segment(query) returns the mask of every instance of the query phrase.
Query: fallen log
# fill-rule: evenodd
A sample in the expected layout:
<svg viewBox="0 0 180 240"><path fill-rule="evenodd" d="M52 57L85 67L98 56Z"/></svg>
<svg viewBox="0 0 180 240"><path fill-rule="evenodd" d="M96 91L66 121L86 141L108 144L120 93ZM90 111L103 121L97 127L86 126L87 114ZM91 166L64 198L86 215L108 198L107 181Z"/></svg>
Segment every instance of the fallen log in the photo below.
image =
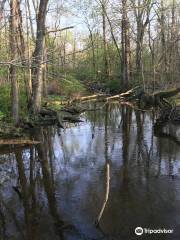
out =
<svg viewBox="0 0 180 240"><path fill-rule="evenodd" d="M18 144L14 145L10 145L6 144L8 145L2 144L4 145L0 145L0 155L7 155L11 153L11 154L15 152L15 151L20 149L21 150L22 150L22 146L24 150L28 150L29 148L29 146L34 146L32 145L25 144L23 145L24 144L20 145L21 144L17 145Z"/></svg>
<svg viewBox="0 0 180 240"><path fill-rule="evenodd" d="M51 117L42 117L34 121L34 125L35 127L48 126L55 125L59 122L57 122L57 117L53 116Z"/></svg>
<svg viewBox="0 0 180 240"><path fill-rule="evenodd" d="M87 96L75 97L75 98L64 101L60 100L51 101L51 104L56 105L63 105L67 106L65 108L70 105L78 102L97 101L109 101L113 100L124 101L128 100L138 101L141 108L145 107L149 105L154 106L158 106L162 108L165 106L170 106L169 102L165 99L172 97L176 95L180 92L180 87L175 88L163 91L160 91L150 94L143 91L140 86L136 86L136 87L129 90L123 93L118 94L116 95L110 96L106 94L95 94ZM43 110L42 114L47 114ZM68 112L72 114L74 113L72 112ZM69 111L68 109L67 112Z"/></svg>
<svg viewBox="0 0 180 240"><path fill-rule="evenodd" d="M51 109L46 108L42 108L39 113L40 115L44 117L47 116L56 116L56 111L55 111Z"/></svg>
<svg viewBox="0 0 180 240"><path fill-rule="evenodd" d="M80 119L72 116L66 116L62 118L64 119L62 120L67 121L73 123L79 123L84 121Z"/></svg>
<svg viewBox="0 0 180 240"><path fill-rule="evenodd" d="M103 99L109 95L106 94L93 94L93 95L78 97L73 98L68 100L48 100L47 98L46 103L46 107L49 106L55 105L58 106L62 105L63 106L67 106L77 102L85 102L98 100Z"/></svg>
<svg viewBox="0 0 180 240"><path fill-rule="evenodd" d="M0 145L36 145L40 143L41 142L33 140L25 139L0 139Z"/></svg>
<svg viewBox="0 0 180 240"><path fill-rule="evenodd" d="M130 97L135 96L137 89L141 88L138 86L136 86L136 87L129 90L123 93L118 94L113 96L107 97L106 98L107 101L112 100L118 99L122 99Z"/></svg>
<svg viewBox="0 0 180 240"><path fill-rule="evenodd" d="M52 109L46 108L42 108L40 112L40 114L43 118L39 123L39 124L44 125L49 125L48 123L50 123L50 125L55 124L57 123L57 126L61 128L65 128L64 127L62 123L61 118L58 112ZM47 120L47 115L50 118L48 119Z"/></svg>
<svg viewBox="0 0 180 240"><path fill-rule="evenodd" d="M77 107L73 106L69 106L71 107L66 107L60 110L61 112L65 112L69 113L73 115L78 115L86 111L86 109L85 108L81 108L76 106Z"/></svg>
<svg viewBox="0 0 180 240"><path fill-rule="evenodd" d="M82 120L77 117L74 116L77 115L78 115L85 111L85 109L79 108L74 106L70 106L62 109L59 111L52 110L48 108L45 108L41 109L40 114L40 118L37 120L36 120L35 124L39 126L39 125L43 126L44 125L53 125L57 124L57 126L64 129L63 122L64 121L74 123L84 122ZM65 114L61 113L64 112L65 112ZM68 114L68 115L66 114L67 112Z"/></svg>
<svg viewBox="0 0 180 240"><path fill-rule="evenodd" d="M160 91L156 92L152 95L154 95L154 97L165 98L169 98L174 96L178 94L179 92L180 94L180 87L176 88L175 88L164 91Z"/></svg>
<svg viewBox="0 0 180 240"><path fill-rule="evenodd" d="M153 106L158 107L162 109L166 107L172 107L171 103L169 103L167 99L176 96L180 91L180 87L176 88L175 88L164 91L159 91L152 94L149 94L142 91L137 97L139 100L139 104L141 108L148 106Z"/></svg>
<svg viewBox="0 0 180 240"><path fill-rule="evenodd" d="M96 99L99 100L99 99L107 97L107 94L94 94L94 95L79 97L75 97L77 98L72 99L71 103L76 102L80 102L78 101L83 102L84 101Z"/></svg>

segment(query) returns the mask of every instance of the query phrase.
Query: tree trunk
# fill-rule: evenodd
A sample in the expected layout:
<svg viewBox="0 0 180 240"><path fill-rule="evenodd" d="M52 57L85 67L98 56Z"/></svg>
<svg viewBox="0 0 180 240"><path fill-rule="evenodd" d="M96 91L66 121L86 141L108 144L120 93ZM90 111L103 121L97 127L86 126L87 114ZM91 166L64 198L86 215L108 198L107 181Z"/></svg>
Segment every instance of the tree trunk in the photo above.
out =
<svg viewBox="0 0 180 240"><path fill-rule="evenodd" d="M167 60L167 51L166 46L165 31L165 21L164 6L164 0L161 0L161 13L160 20L161 36L161 47L162 51L161 49L162 55L162 73L165 73L163 72L167 73L168 69Z"/></svg>
<svg viewBox="0 0 180 240"><path fill-rule="evenodd" d="M27 7L28 0L26 0L26 23L27 39L26 37L27 45L27 58L28 70L28 74L26 74L26 90L28 98L28 109L30 108L32 99L32 77L31 60L31 53L30 38L29 25L28 18L32 18L31 17L28 12L28 5ZM34 36L32 32L32 34L32 39ZM31 23L30 24L31 26Z"/></svg>
<svg viewBox="0 0 180 240"><path fill-rule="evenodd" d="M106 0L103 0L102 3L102 12L103 28L103 40L104 56L104 70L106 78L109 80L110 76L109 62L108 55L107 37L106 36L106 18L105 14L106 10Z"/></svg>
<svg viewBox="0 0 180 240"><path fill-rule="evenodd" d="M93 72L96 79L96 66L95 51L95 46L94 42L93 33L89 23L88 24L88 19L87 21L87 25L89 32L89 36L91 44L92 52L92 60Z"/></svg>
<svg viewBox="0 0 180 240"><path fill-rule="evenodd" d="M175 79L175 74L177 70L176 68L177 62L177 58L178 46L176 43L175 38L176 40L176 15L175 17L176 9L176 0L173 0L172 5L172 11L171 15L172 13L171 22L171 44L173 44L169 47L171 48L170 55L171 74L171 81L174 81ZM177 66L178 69L180 67L178 66Z"/></svg>
<svg viewBox="0 0 180 240"><path fill-rule="evenodd" d="M24 67L26 64L26 46L24 38L23 26L22 19L22 15L20 7L20 3L18 0L17 8L18 14L17 19L18 17L18 32L17 36L18 40L17 42L19 54L21 58L22 64ZM25 88L27 96L27 106L29 106L31 102L32 88L31 79L26 71L26 69L24 69L24 78ZM29 41L28 30L27 28L27 42ZM28 60L29 62L29 53L28 55ZM28 62L28 67L29 67L29 63ZM27 19L27 14L26 17ZM27 21L26 22L27 24Z"/></svg>
<svg viewBox="0 0 180 240"><path fill-rule="evenodd" d="M100 0L100 1L102 8L103 11L105 16L106 16L110 29L111 34L112 38L113 41L117 51L118 55L120 59L120 64L121 62L121 52L119 46L118 47L118 42L117 41L114 33L112 24L110 19L107 13L106 8L103 7L103 2Z"/></svg>
<svg viewBox="0 0 180 240"><path fill-rule="evenodd" d="M26 7L28 11L28 15L29 19L31 32L32 38L32 39L35 43L35 37L33 25L31 13L31 9L30 5L29 0L25 0Z"/></svg>
<svg viewBox="0 0 180 240"><path fill-rule="evenodd" d="M18 9L17 7L19 3L18 4L18 0L11 0L10 5L10 17L9 21L10 35L9 34L10 49L11 61L17 59L17 42L16 35L17 37L18 19ZM12 64L11 63L10 70L11 89L12 113L12 117L14 122L14 124L18 124L19 120L19 93L17 76L16 71L16 66Z"/></svg>
<svg viewBox="0 0 180 240"><path fill-rule="evenodd" d="M138 75L138 77L140 76L144 77L143 74L143 67L142 58L143 44L144 36L146 28L149 22L149 17L152 6L152 2L153 1L149 0L144 1L138 0L137 5L136 5L134 0L131 0L131 1L133 5L134 15L135 13L137 31L136 36L136 71Z"/></svg>
<svg viewBox="0 0 180 240"><path fill-rule="evenodd" d="M32 107L33 113L37 113L39 112L41 108L42 88L42 67L43 55L43 51L45 36L45 25L46 15L48 0L41 0L39 6L39 10L37 18L37 25L36 42L35 49L33 55L33 60L32 65L33 69L32 74L32 82L33 90L32 88L33 93L32 100Z"/></svg>
<svg viewBox="0 0 180 240"><path fill-rule="evenodd" d="M142 24L138 24L139 26L137 26L137 33L136 48L136 70L138 74L141 72L142 66L142 48L143 44L144 32L142 28L142 26L140 26Z"/></svg>
<svg viewBox="0 0 180 240"><path fill-rule="evenodd" d="M46 97L48 93L47 92L47 48L48 47L44 46L43 57L43 68L42 66L43 70L43 96Z"/></svg>
<svg viewBox="0 0 180 240"><path fill-rule="evenodd" d="M121 64L122 66L122 81L123 89L127 89L129 85L130 73L130 47L129 30L129 23L127 13L127 0L123 0L122 3L122 40L121 38L122 44L122 50L121 48L122 54Z"/></svg>

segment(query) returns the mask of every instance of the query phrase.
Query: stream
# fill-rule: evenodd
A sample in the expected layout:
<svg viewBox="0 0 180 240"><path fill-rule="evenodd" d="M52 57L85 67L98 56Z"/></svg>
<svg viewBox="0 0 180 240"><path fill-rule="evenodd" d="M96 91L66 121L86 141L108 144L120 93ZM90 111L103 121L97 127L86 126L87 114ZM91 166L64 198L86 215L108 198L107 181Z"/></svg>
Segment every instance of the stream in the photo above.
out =
<svg viewBox="0 0 180 240"><path fill-rule="evenodd" d="M32 138L41 142L33 146L0 146L0 240L54 240L58 239L71 240L122 240L145 239L167 239L180 240L180 126L171 124L164 127L165 134L155 135L153 128L155 117L152 112L140 112L119 104L112 103L96 111L88 111L81 116L84 122L76 124L65 123L65 129L58 129L54 127L49 127L31 130ZM135 233L136 226L148 229L171 229L174 233L160 234L144 234L138 237ZM95 225L99 219L99 226ZM92 107L97 108L96 103Z"/></svg>

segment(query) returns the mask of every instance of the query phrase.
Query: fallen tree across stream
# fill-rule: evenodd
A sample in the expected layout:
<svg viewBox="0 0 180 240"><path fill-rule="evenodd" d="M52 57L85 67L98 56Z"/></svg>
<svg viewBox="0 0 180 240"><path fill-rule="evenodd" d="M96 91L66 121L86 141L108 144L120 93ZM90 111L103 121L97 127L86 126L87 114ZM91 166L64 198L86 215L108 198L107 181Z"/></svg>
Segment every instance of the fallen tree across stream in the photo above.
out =
<svg viewBox="0 0 180 240"><path fill-rule="evenodd" d="M4 124L4 128L0 129L0 134L1 138L13 137L20 138L24 135L24 130L29 130L36 127L51 125L55 125L59 128L65 128L64 124L69 123L80 123L84 120L80 117L83 112L88 111L94 111L102 109L105 105L111 102L117 102L124 105L125 104L137 110L144 111L156 109L154 110L159 113L158 123L170 121L180 121L180 109L174 105L168 99L177 95L180 91L180 87L163 91L159 91L151 94L144 92L141 87L137 86L125 92L111 96L106 94L100 93L94 94L89 96L85 96L77 97L73 99L62 102L64 104L57 108L55 108L51 101L52 106L49 105L47 101L45 105L44 105L38 115L33 118L30 117L28 121L20 121L18 128L8 128L6 124ZM87 107L86 102L91 102L95 101L98 103L103 103L100 107L98 106L93 109ZM8 144L17 144L13 139L14 142ZM1 144L5 144L2 139ZM21 144L26 144L25 142Z"/></svg>
<svg viewBox="0 0 180 240"><path fill-rule="evenodd" d="M110 95L99 93L87 96L84 96L76 97L72 99L65 101L54 101L55 105L57 103L68 106L79 103L82 103L88 101L96 101L103 102L115 100L121 101L125 101L129 100L134 101L138 101L140 105L145 106L149 105L153 106L157 106L161 107L168 106L170 105L167 100L167 99L172 97L180 93L180 87L162 91L158 91L154 93L150 94L146 92L144 92L140 86L137 86L125 92L118 94L110 96ZM51 103L53 103L52 100Z"/></svg>
<svg viewBox="0 0 180 240"><path fill-rule="evenodd" d="M99 102L103 102L105 107L108 102L116 101L120 103L129 105L135 109L145 111L151 108L157 110L161 113L162 117L166 116L166 119L180 121L180 114L177 110L175 105L174 107L168 100L168 99L177 95L180 91L180 87L162 91L158 91L154 93L150 93L144 92L140 86L137 86L125 92L111 96L106 94L100 93L95 94L87 96L82 96L71 99L64 102L64 107L61 106L61 108L59 111L51 110L51 108L48 108L48 102L46 107L41 109L40 115L43 117L48 116L56 122L58 126L63 127L63 122L66 121L74 123L83 122L79 117L80 114L86 111L92 110L81 106L85 103L94 101ZM94 109L95 111L99 109Z"/></svg>

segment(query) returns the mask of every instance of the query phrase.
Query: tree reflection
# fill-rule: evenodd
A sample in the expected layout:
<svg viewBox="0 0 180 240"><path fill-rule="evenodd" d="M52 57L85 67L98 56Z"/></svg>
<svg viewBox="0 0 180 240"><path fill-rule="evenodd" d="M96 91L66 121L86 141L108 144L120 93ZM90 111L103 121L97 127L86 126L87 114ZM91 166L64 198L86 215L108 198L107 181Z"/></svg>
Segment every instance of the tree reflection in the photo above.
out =
<svg viewBox="0 0 180 240"><path fill-rule="evenodd" d="M50 150L50 146L52 146L50 135L48 139L48 132L42 130L42 129L35 132L34 135L41 143L35 147L30 147L29 152L29 169L25 165L25 161L23 152L23 148L17 148L14 150L17 163L18 177L19 181L19 186L14 187L14 189L18 194L20 198L19 200L22 201L24 211L25 233L25 238L28 240L34 240L39 239L39 235L41 235L39 225L40 222L37 220L41 218L41 202L37 202L37 195L36 190L38 177L37 172L39 164L40 162L40 168L42 172L42 178L43 182L44 190L46 194L48 202L49 212L53 220L54 230L59 239L64 239L62 229L64 227L64 223L61 219L58 212L56 199L55 195L54 180L54 176L52 162L53 161L52 156L49 159L49 154L52 154L52 148ZM29 175L29 180L27 179ZM47 145L47 143L51 145ZM36 160L39 159L39 161ZM50 161L47 160L50 159ZM48 227L51 228L51 226Z"/></svg>
<svg viewBox="0 0 180 240"><path fill-rule="evenodd" d="M6 227L5 216L3 211L3 207L1 201L0 202L0 239L5 240L6 238Z"/></svg>
<svg viewBox="0 0 180 240"><path fill-rule="evenodd" d="M132 117L132 111L131 109L124 106L122 106L122 151L123 169L123 184L125 188L125 185L128 189L128 182L129 178L128 167L129 155L130 147L129 149L130 141L130 133Z"/></svg>
<svg viewBox="0 0 180 240"><path fill-rule="evenodd" d="M62 228L64 227L64 223L61 219L58 212L56 199L55 195L55 191L53 182L53 178L51 176L53 170L50 166L48 160L47 148L45 148L46 144L45 139L43 134L43 130L41 128L41 130L36 132L36 137L41 143L38 145L37 146L38 157L40 161L42 170L43 179L44 189L46 193L48 201L49 210L50 214L51 215L54 222L55 231L59 236L60 239L63 239L63 235ZM51 168L51 173L50 174L50 170Z"/></svg>
<svg viewBox="0 0 180 240"><path fill-rule="evenodd" d="M25 172L25 166L24 168L22 149L20 148L18 149L16 149L15 153L17 164L19 179L20 186L23 205L24 209L24 213L26 229L26 239L30 240L31 239L38 239L37 231L36 212L37 205L36 204L34 190L34 185L31 179L30 184L28 184ZM30 166L32 164L31 162Z"/></svg>

